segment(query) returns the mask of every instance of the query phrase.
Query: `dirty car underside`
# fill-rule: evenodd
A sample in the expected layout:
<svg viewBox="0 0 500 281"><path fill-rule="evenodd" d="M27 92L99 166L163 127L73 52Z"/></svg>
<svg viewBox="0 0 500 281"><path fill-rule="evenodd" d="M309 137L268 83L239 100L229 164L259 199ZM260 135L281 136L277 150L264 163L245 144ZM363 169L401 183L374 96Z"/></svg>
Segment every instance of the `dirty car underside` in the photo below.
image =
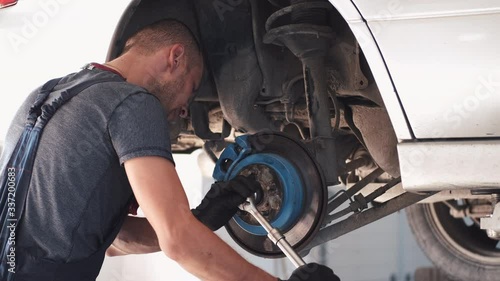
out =
<svg viewBox="0 0 500 281"><path fill-rule="evenodd" d="M292 236L296 248L305 249L337 237L420 200L428 195L404 194L380 207L367 210L370 202L401 182L396 148L397 140L379 91L358 43L344 20L328 1L283 0L265 1L260 0L208 1L145 1L133 1L117 27L108 56L108 60L116 57L121 53L125 40L143 26L165 18L176 19L186 24L198 38L205 60L205 72L201 86L189 109L189 118L176 120L170 124L174 152L186 152L202 147L216 160L219 152L238 135L259 133L246 143L256 153L273 153L285 159L294 167L292 173L301 176L303 201L315 206L312 214L291 216L282 226L288 237ZM249 235L241 225L233 224L228 226L233 238L249 251L266 256L280 256L278 249L266 245L258 235ZM259 210L270 215L285 207L276 202L276 195L291 192L285 184L278 184L265 193ZM255 170L261 182L269 184L270 171L255 161L245 168ZM355 185L345 193L328 198L327 186L340 183ZM379 182L381 187L365 197L356 193L371 182ZM357 213L357 217L327 225L350 213ZM350 200L352 205L337 213L340 206ZM237 159L223 159L227 162Z"/></svg>
<svg viewBox="0 0 500 281"><path fill-rule="evenodd" d="M427 252L438 265L444 254L433 255L435 247L445 247L447 254L449 243L456 245L448 255L452 263L458 250L474 269L492 259L496 263L500 250L495 247L500 232L493 229L481 230L478 216L492 216L492 206L498 202L497 192L474 193L469 190L443 193L428 199L433 193L420 194L405 192L402 188L397 148L398 140L368 62L349 26L328 0L219 0L211 1L137 0L131 2L118 25L108 53L108 61L120 55L126 39L144 26L162 19L176 19L187 25L194 33L201 47L205 62L203 81L194 100L190 105L188 118L180 118L170 124L173 151L183 153L202 147L216 164L214 175L215 180L227 180L239 174L255 174L264 189L257 196L257 209L275 227L280 229L294 248L305 253L312 248L425 199L427 204L414 206L408 217L418 239L428 241L428 231L418 231L445 221L447 226L439 228L446 233L445 240L435 235L436 241ZM265 235L254 220L242 211L225 227L234 240L247 251L266 257L279 257L283 254ZM472 225L464 225L465 218L472 218ZM340 189L327 188L343 183Z"/></svg>

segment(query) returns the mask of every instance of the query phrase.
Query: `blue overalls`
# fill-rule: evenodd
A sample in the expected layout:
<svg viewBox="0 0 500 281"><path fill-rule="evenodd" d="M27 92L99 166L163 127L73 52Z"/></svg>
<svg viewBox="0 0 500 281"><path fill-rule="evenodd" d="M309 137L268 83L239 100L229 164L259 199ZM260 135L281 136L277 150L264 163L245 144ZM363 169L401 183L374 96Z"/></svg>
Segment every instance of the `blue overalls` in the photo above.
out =
<svg viewBox="0 0 500 281"><path fill-rule="evenodd" d="M64 104L79 93L92 85L112 80L108 79L95 79L91 81L85 81L69 88L62 90L61 95L50 104L43 105L61 78L48 81L39 91L34 103L30 108L24 130L11 156L5 169L0 176L0 250L0 281L92 281L96 279L102 265L106 250L113 241L120 229L127 214L126 209L123 216L115 225L111 234L105 240L101 248L92 255L83 260L69 263L57 263L39 258L35 259L28 253L16 251L16 231L22 220L31 177L31 173L40 137L45 126L57 110Z"/></svg>

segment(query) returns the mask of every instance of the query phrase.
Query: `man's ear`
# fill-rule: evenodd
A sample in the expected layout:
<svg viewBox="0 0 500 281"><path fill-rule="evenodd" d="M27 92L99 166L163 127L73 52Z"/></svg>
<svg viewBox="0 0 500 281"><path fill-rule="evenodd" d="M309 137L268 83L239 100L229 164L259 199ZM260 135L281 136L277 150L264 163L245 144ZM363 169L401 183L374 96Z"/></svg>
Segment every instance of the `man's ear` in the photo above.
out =
<svg viewBox="0 0 500 281"><path fill-rule="evenodd" d="M185 61L185 49L183 45L181 44L175 44L171 47L170 51L168 61L169 59L169 64L171 67L171 71L173 72L179 69L181 66Z"/></svg>

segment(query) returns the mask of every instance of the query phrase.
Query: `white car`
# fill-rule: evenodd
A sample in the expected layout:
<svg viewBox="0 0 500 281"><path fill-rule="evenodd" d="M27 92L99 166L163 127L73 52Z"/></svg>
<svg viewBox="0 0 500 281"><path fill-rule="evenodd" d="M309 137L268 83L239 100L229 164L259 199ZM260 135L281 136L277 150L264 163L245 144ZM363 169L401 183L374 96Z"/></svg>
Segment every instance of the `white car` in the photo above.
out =
<svg viewBox="0 0 500 281"><path fill-rule="evenodd" d="M275 226L279 228L294 247L305 254L310 249L406 207L411 226L419 244L436 266L454 278L468 281L498 280L500 275L500 138L500 32L500 1L432 0L212 0L173 1L133 0L123 15L110 45L108 60L115 58L122 52L126 39L143 26L165 18L180 20L191 29L198 40L205 58L205 73L202 85L190 107L188 116L170 124L174 151L181 152L203 147L217 163L214 178L224 180L239 174L256 173L264 188L257 198L259 211ZM266 236L262 228L246 212L240 212L226 227L236 242L249 252L266 257L279 257L283 254Z"/></svg>

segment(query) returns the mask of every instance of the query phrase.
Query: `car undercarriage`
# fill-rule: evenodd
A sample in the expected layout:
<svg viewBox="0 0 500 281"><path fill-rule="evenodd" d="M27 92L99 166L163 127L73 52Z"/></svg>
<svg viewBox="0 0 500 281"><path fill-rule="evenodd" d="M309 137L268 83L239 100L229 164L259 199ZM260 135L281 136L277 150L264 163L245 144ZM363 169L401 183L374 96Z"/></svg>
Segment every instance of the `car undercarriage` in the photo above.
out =
<svg viewBox="0 0 500 281"><path fill-rule="evenodd" d="M108 61L121 54L125 40L143 26L165 18L177 19L190 27L200 43L205 60L205 72L201 86L189 109L188 118L179 118L170 124L173 151L183 153L203 148L217 164L214 176L217 180L225 180L238 174L255 173L264 188L257 207L269 221L276 222L295 248L305 254L312 248L421 201L427 204L411 206L409 217L417 239L427 235L419 232L423 224L432 225L438 221L447 221L451 233L463 233L449 238L468 249L458 251L475 263L494 264L493 272L500 272L499 251L496 247L499 235L494 226L482 230L480 218L491 216L498 201L498 190L467 190L407 192L402 188L397 136L375 78L358 40L341 14L327 1L281 0L151 1L132 1L117 27L108 55ZM254 227L258 225L242 213L226 227L234 240L246 250L263 257L282 257L281 251ZM344 186L333 194L328 186ZM285 219L280 220L287 209L291 214ZM469 224L462 224L465 218L471 219ZM289 182L295 176L297 182Z"/></svg>

